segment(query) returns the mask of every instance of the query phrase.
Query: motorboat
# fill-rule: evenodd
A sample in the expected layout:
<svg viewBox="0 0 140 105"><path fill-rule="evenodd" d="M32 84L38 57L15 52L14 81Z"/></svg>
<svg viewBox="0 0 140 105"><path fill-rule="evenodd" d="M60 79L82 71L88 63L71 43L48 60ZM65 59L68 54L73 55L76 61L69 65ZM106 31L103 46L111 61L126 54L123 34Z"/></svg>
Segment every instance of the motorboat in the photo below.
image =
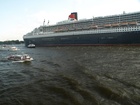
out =
<svg viewBox="0 0 140 105"><path fill-rule="evenodd" d="M26 47L31 48L35 48L35 44L30 44Z"/></svg>
<svg viewBox="0 0 140 105"><path fill-rule="evenodd" d="M12 48L11 46L9 50L11 51L15 51L19 50L17 47L13 46Z"/></svg>
<svg viewBox="0 0 140 105"><path fill-rule="evenodd" d="M0 50L3 51L8 51L9 50L9 46L3 45L4 46L0 46Z"/></svg>
<svg viewBox="0 0 140 105"><path fill-rule="evenodd" d="M3 51L15 51L20 50L16 47L14 46L10 47L12 46L3 45L5 46L0 46L0 50Z"/></svg>
<svg viewBox="0 0 140 105"><path fill-rule="evenodd" d="M34 59L27 54L22 54L24 55L11 55L7 57L7 59L12 61L15 62L29 62L33 60Z"/></svg>

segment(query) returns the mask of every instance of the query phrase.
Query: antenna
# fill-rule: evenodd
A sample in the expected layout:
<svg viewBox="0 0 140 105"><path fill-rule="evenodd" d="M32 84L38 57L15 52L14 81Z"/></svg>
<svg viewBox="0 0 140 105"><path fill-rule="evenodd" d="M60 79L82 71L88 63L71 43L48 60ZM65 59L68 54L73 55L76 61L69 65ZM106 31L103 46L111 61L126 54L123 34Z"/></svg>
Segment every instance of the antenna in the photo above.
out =
<svg viewBox="0 0 140 105"><path fill-rule="evenodd" d="M45 20L44 18L43 25L44 27L45 24Z"/></svg>
<svg viewBox="0 0 140 105"><path fill-rule="evenodd" d="M48 26L49 24L49 19L47 24Z"/></svg>

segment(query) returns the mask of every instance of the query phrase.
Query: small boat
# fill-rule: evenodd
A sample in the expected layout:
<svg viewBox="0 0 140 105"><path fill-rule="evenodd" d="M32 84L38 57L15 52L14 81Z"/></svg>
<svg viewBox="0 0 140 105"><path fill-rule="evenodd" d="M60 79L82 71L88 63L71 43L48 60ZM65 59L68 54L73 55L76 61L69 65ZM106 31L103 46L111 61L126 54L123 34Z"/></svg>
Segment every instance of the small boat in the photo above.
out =
<svg viewBox="0 0 140 105"><path fill-rule="evenodd" d="M31 48L35 48L35 44L30 44L26 47Z"/></svg>
<svg viewBox="0 0 140 105"><path fill-rule="evenodd" d="M33 60L34 59L27 54L22 54L24 55L12 55L7 57L7 59L12 61L15 62L29 62Z"/></svg>
<svg viewBox="0 0 140 105"><path fill-rule="evenodd" d="M18 48L13 46L14 47L10 47L9 50L11 51L15 51L20 50Z"/></svg>
<svg viewBox="0 0 140 105"><path fill-rule="evenodd" d="M0 50L3 51L8 51L9 50L9 46L5 45L1 46L0 45Z"/></svg>
<svg viewBox="0 0 140 105"><path fill-rule="evenodd" d="M11 46L3 45L5 46L0 46L0 50L5 51L15 51L20 50L18 48L14 46L10 47Z"/></svg>

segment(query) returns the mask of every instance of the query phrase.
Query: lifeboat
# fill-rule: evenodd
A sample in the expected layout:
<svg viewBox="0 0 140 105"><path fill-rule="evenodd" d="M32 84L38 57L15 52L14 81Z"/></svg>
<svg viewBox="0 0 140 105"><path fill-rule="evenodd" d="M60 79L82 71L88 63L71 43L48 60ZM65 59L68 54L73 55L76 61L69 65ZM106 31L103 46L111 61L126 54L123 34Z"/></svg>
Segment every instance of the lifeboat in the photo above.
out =
<svg viewBox="0 0 140 105"><path fill-rule="evenodd" d="M111 24L105 24L104 27L111 27Z"/></svg>
<svg viewBox="0 0 140 105"><path fill-rule="evenodd" d="M127 24L132 25L137 25L139 23L135 22L130 22Z"/></svg>
<svg viewBox="0 0 140 105"><path fill-rule="evenodd" d="M55 32L63 32L63 29L56 29Z"/></svg>
<svg viewBox="0 0 140 105"><path fill-rule="evenodd" d="M91 26L90 27L90 28L95 29L99 28L98 27L97 25L93 25Z"/></svg>
<svg viewBox="0 0 140 105"><path fill-rule="evenodd" d="M118 27L119 25L119 23L115 23L110 25L113 27Z"/></svg>
<svg viewBox="0 0 140 105"><path fill-rule="evenodd" d="M123 26L127 26L129 24L126 22L124 22L119 25Z"/></svg>
<svg viewBox="0 0 140 105"><path fill-rule="evenodd" d="M82 28L76 28L76 30L82 30Z"/></svg>

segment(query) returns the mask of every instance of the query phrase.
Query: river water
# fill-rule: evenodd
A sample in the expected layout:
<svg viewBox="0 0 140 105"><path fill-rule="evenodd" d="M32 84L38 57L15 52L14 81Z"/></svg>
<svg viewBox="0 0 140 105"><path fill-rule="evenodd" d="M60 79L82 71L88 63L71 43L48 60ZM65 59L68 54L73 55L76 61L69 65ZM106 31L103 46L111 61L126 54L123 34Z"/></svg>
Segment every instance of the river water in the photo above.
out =
<svg viewBox="0 0 140 105"><path fill-rule="evenodd" d="M22 45L14 45L21 50L15 51L0 51L0 105L140 105L140 46L104 46L66 47L45 47L27 48ZM12 54L22 54L26 53L35 59L29 63L15 63L8 61L5 57Z"/></svg>

